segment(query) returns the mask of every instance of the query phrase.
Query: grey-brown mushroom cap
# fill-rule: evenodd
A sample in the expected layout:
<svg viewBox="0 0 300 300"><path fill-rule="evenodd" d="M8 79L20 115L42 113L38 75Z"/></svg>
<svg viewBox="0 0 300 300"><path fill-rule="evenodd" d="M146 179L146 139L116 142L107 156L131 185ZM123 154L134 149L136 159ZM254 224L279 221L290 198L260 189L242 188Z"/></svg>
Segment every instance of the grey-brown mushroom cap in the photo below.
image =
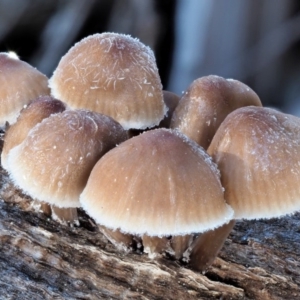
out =
<svg viewBox="0 0 300 300"><path fill-rule="evenodd" d="M67 110L59 114L52 115L35 126L29 133L26 139L20 144L12 149L8 155L8 160L10 175L14 183L22 189L27 194L36 199L61 207L80 207L79 196L83 189L87 181L89 175L94 165L102 155L126 139L127 135L121 125L110 117L86 110Z"/></svg>
<svg viewBox="0 0 300 300"><path fill-rule="evenodd" d="M138 40L127 35L114 33L103 33L89 36L76 44L63 56L49 82L52 95L68 104L69 108L84 108L108 115L115 119L126 129L144 129L158 125L168 110L163 101L162 87L153 51Z"/></svg>
<svg viewBox="0 0 300 300"><path fill-rule="evenodd" d="M235 212L235 218L254 219L278 217L300 210L300 119L296 117L267 108L255 107L245 107L237 110L228 115L217 131L208 150L213 159L217 163L221 173L221 180L225 190L225 199L233 208Z"/></svg>
<svg viewBox="0 0 300 300"><path fill-rule="evenodd" d="M202 148L179 132L165 129L156 129L142 134L124 142L104 155L93 168L86 187L80 197L81 204L88 214L100 224L112 229L118 229L125 233L141 235L146 234L150 236L181 235L194 232L201 232L218 227L230 220L233 214L232 209L224 202L223 191L219 178L219 172L209 156Z"/></svg>
<svg viewBox="0 0 300 300"><path fill-rule="evenodd" d="M22 108L32 100L41 95L49 95L50 91L48 87L48 78L36 69L27 63L19 59L16 55L9 53L0 53L0 83L1 87L0 94L0 127L4 127L5 123L8 122L11 124L15 122Z"/></svg>
<svg viewBox="0 0 300 300"><path fill-rule="evenodd" d="M17 121L13 124L6 130L3 149L1 155L1 163L4 169L8 170L7 157L10 150L22 142L26 137L31 129L37 124L41 122L44 118L48 117L52 114L59 113L65 110L65 105L59 100L55 99L47 95L43 95L45 96L40 96L31 102L24 108L21 111Z"/></svg>
<svg viewBox="0 0 300 300"><path fill-rule="evenodd" d="M222 77L213 75L209 75L194 80L183 95L172 116L170 128L175 128L179 130L195 141L205 149L207 149L216 131L228 114L238 108L246 106L262 106L261 102L257 94L249 87L240 81L231 79L226 79Z"/></svg>

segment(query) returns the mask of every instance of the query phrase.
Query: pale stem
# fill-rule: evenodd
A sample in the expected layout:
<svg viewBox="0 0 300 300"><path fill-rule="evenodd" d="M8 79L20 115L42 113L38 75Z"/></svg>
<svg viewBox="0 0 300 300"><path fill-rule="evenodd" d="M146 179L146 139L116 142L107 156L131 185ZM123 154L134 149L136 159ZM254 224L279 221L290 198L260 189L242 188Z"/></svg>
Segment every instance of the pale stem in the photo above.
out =
<svg viewBox="0 0 300 300"><path fill-rule="evenodd" d="M231 220L230 222L215 229L216 230L211 230L199 235L199 237L195 239L191 246L190 260L189 265L194 269L202 272L206 270L213 262L223 245L225 241L235 224L235 220Z"/></svg>
<svg viewBox="0 0 300 300"><path fill-rule="evenodd" d="M120 251L129 252L132 248L134 239L132 235L123 233L119 230L112 230L107 228L107 227L100 225L98 225L99 230L101 231L112 244L116 246L116 248Z"/></svg>
<svg viewBox="0 0 300 300"><path fill-rule="evenodd" d="M52 205L51 204L52 215L51 215L53 220L55 220L63 224L77 225L78 227L79 223L77 211L77 208L62 208Z"/></svg>
<svg viewBox="0 0 300 300"><path fill-rule="evenodd" d="M193 235L184 235L182 236L173 236L171 240L171 246L174 251L174 257L177 259L181 259L184 252L187 250L191 243L193 238Z"/></svg>
<svg viewBox="0 0 300 300"><path fill-rule="evenodd" d="M31 208L32 207L34 211L39 212L41 212L48 216L52 215L51 214L51 206L47 203L36 200L33 200L31 204Z"/></svg>
<svg viewBox="0 0 300 300"><path fill-rule="evenodd" d="M144 248L144 252L147 253L149 258L155 258L157 254L161 254L166 251L167 252L174 252L171 247L170 245L170 241L168 238L164 237L160 237L144 235L142 236L142 240Z"/></svg>

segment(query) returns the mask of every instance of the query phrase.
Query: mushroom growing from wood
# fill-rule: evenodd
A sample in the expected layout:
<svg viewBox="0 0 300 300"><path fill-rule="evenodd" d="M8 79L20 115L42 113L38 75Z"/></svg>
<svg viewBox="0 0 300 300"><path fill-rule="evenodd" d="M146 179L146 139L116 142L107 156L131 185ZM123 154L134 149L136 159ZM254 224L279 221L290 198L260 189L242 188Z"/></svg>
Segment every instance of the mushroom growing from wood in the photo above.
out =
<svg viewBox="0 0 300 300"><path fill-rule="evenodd" d="M8 52L10 53L0 53L0 84L1 88L0 95L0 128L4 126L6 122L11 124L15 122L22 108L34 99L41 95L49 95L50 91L48 87L48 80L46 76L33 67L18 58L16 54Z"/></svg>
<svg viewBox="0 0 300 300"><path fill-rule="evenodd" d="M108 115L115 119L126 129L143 129L157 125L163 118L167 111L163 100L162 87L153 51L138 40L127 35L114 33L103 33L89 36L73 46L61 60L50 81L51 92L53 96L65 102L71 108L84 108Z"/></svg>
<svg viewBox="0 0 300 300"><path fill-rule="evenodd" d="M121 233L140 237L146 250L150 256L155 256L156 252L167 252L177 258L181 258L190 245L190 241L192 233L200 233L217 228L227 223L232 219L233 211L225 202L217 168L205 151L194 142L178 131L163 129L156 129L141 134L124 142L104 155L97 163L92 171L87 184L80 198L83 209L101 225L112 231L116 230ZM116 238L113 243L119 243Z"/></svg>
<svg viewBox="0 0 300 300"><path fill-rule="evenodd" d="M50 96L46 95L47 96L41 96L31 102L21 111L16 123L15 123L8 128L5 134L3 150L1 154L1 163L4 169L8 170L7 160L7 156L10 150L22 142L27 136L29 132L36 124L40 123L43 119L48 117L53 114L61 112L65 110L65 105L59 100L55 99Z"/></svg>
<svg viewBox="0 0 300 300"><path fill-rule="evenodd" d="M296 117L282 113L272 109L252 106L240 108L229 114L219 127L208 149L208 153L217 164L221 174L221 181L225 190L224 195L226 202L231 205L235 212L234 219L263 219L278 217L300 210L300 190L297 183L300 179L300 119ZM199 247L206 252L206 248L201 247L203 237L208 236L207 240L211 243L224 240L230 231L221 229L200 236L200 245L193 245L190 255L191 259L199 254L193 250ZM234 225L234 220L230 221Z"/></svg>
<svg viewBox="0 0 300 300"><path fill-rule="evenodd" d="M57 216L59 220L73 222L76 217L76 207L80 207L79 196L85 186L90 173L94 165L102 155L126 139L127 135L121 125L108 116L85 110L67 110L59 114L52 115L35 126L29 133L25 140L9 152L8 161L10 175L14 183L34 199L48 203L53 206L53 217Z"/></svg>
<svg viewBox="0 0 300 300"><path fill-rule="evenodd" d="M250 106L262 106L260 99L255 92L242 82L231 79L225 79L218 76L210 75L195 80L189 87L182 97L172 116L170 128L175 128L179 130L195 141L205 149L207 149L216 131L227 115L239 107Z"/></svg>

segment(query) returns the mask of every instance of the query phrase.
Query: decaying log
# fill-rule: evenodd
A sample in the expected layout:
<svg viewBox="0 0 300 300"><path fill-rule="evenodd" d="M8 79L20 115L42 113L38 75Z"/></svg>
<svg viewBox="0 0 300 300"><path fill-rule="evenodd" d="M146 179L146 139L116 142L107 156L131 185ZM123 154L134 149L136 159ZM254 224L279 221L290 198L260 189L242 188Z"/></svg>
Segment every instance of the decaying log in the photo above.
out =
<svg viewBox="0 0 300 300"><path fill-rule="evenodd" d="M300 213L283 218L264 221L241 221L237 223L212 267L204 274L192 271L188 267L162 257L154 260L149 259L147 255L135 252L126 255L119 252L99 231L91 219L82 212L79 212L80 227L69 227L61 225L41 213L32 212L30 199L12 185L4 169L0 170L0 299L135 299L296 299L300 299Z"/></svg>

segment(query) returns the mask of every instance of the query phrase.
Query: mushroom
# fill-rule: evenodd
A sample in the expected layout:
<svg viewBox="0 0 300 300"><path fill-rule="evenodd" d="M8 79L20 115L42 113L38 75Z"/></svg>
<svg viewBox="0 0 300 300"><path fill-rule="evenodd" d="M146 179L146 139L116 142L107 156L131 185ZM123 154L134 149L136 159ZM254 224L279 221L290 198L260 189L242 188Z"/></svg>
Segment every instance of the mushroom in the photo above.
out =
<svg viewBox="0 0 300 300"><path fill-rule="evenodd" d="M245 107L237 110L228 115L221 125L208 148L208 152L217 164L221 173L221 180L225 190L225 199L233 208L235 212L234 219L254 219L279 217L300 210L300 190L299 186L300 178L300 119L294 116L282 113L273 109L257 107Z"/></svg>
<svg viewBox="0 0 300 300"><path fill-rule="evenodd" d="M25 62L19 59L15 53L8 52L10 53L0 53L0 83L1 87L0 96L0 128L3 127L7 121L11 124L15 122L23 106L28 104L31 101L41 95L49 95L50 91L48 87L48 80L46 76Z"/></svg>
<svg viewBox="0 0 300 300"><path fill-rule="evenodd" d="M53 218L57 218L63 222L71 222L76 221L76 207L80 207L79 196L85 186L89 175L94 165L102 155L118 144L122 142L127 138L127 134L120 124L115 121L110 117L86 110L67 110L59 114L52 115L44 120L33 128L23 142L12 149L9 153L7 162L9 166L10 175L14 183L30 196L40 201L46 202L54 207L52 210Z"/></svg>
<svg viewBox="0 0 300 300"><path fill-rule="evenodd" d="M87 184L80 197L80 201L83 208L99 225L131 235L141 237L144 245L144 250L148 251L150 257L154 257L157 251L167 251L179 258L188 247L191 234L204 232L222 226L232 219L233 211L225 202L217 168L205 151L194 142L176 130L157 129L143 133L124 142L104 155L97 163L92 171ZM184 242L184 247L180 244ZM175 244L175 249L171 247Z"/></svg>
<svg viewBox="0 0 300 300"><path fill-rule="evenodd" d="M9 127L5 134L3 150L1 154L1 163L4 169L8 169L7 160L7 155L11 149L19 144L25 139L29 132L36 124L40 123L43 119L48 117L52 114L59 113L65 110L65 105L61 101L46 95L47 96L41 96L29 103L21 112L18 118L16 123L15 123Z"/></svg>
<svg viewBox="0 0 300 300"><path fill-rule="evenodd" d="M66 103L71 108L84 108L108 115L115 119L126 129L143 129L157 125L163 118L167 111L163 100L162 87L153 51L138 40L127 35L114 33L103 33L89 36L73 46L61 60L49 82L52 95Z"/></svg>
<svg viewBox="0 0 300 300"><path fill-rule="evenodd" d="M254 219L279 217L296 211L300 209L300 191L297 184L300 178L299 152L300 148L300 119L271 109L258 107L246 107L238 109L227 116L217 131L208 149L214 160L218 164L221 174L221 180L225 190L225 199L233 208L235 212L234 219Z"/></svg>
<svg viewBox="0 0 300 300"><path fill-rule="evenodd" d="M231 79L227 79L217 76L210 75L196 79L189 87L182 97L172 116L170 128L175 128L179 130L195 141L205 149L207 149L217 129L228 114L239 107L248 106L262 106L260 99L255 92L246 85L239 81Z"/></svg>

